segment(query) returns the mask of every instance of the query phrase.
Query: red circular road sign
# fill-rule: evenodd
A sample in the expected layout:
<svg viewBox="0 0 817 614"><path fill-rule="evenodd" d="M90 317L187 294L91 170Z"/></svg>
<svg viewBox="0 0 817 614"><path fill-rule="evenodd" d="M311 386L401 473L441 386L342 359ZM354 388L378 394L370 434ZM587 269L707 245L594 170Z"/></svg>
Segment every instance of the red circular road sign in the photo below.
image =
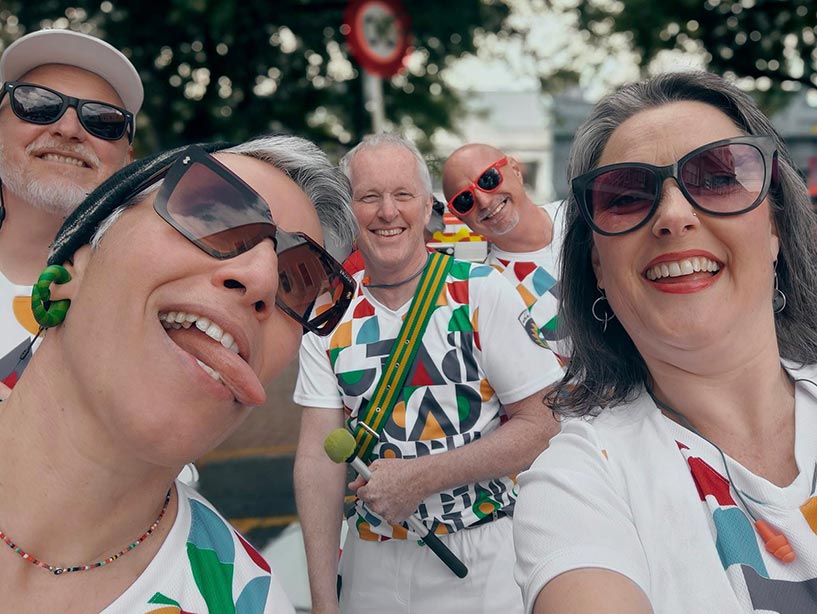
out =
<svg viewBox="0 0 817 614"><path fill-rule="evenodd" d="M411 38L409 17L399 0L351 0L344 13L344 31L351 54L368 73L384 78L388 78L398 73L404 66L404 60L410 49Z"/></svg>

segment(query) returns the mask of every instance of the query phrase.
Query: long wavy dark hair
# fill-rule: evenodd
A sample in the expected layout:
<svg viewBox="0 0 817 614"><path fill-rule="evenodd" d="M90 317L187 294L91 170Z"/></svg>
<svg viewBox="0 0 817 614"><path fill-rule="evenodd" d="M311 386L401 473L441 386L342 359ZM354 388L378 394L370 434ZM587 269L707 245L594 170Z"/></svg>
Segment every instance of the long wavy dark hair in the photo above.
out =
<svg viewBox="0 0 817 614"><path fill-rule="evenodd" d="M700 72L662 74L642 82L625 86L597 104L588 119L577 131L568 161L568 177L572 178L594 169L613 131L630 117L643 110L681 101L695 101L711 105L725 114L747 135L769 135L774 137L778 152L778 184L768 195L780 242L777 269L779 288L787 297L786 308L774 316L781 357L805 364L817 362L817 217L812 210L806 187L790 158L784 142L750 96L716 75ZM569 194L566 215L566 231L562 250L560 319L572 341L573 349L565 377L545 399L555 412L567 416L594 415L603 408L631 400L638 394L649 376L646 364L627 333L617 320L610 321L605 332L591 314L592 304L599 295L591 262L592 230L581 217L574 196Z"/></svg>

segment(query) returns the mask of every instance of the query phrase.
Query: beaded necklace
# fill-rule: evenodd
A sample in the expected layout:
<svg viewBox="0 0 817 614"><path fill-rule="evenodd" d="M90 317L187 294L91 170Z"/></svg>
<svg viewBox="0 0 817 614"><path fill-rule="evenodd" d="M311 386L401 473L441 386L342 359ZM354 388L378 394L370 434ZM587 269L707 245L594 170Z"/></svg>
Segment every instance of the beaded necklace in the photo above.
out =
<svg viewBox="0 0 817 614"><path fill-rule="evenodd" d="M54 566L39 560L26 552L21 548L11 541L9 537L0 530L0 538L15 552L20 555L23 559L56 575L60 575L64 573L83 571L91 570L112 563L129 552L134 549L152 534L165 514L171 497L171 489L169 489L166 495L163 507L155 520L145 533L136 540L117 553L105 559L92 564L63 567Z"/></svg>

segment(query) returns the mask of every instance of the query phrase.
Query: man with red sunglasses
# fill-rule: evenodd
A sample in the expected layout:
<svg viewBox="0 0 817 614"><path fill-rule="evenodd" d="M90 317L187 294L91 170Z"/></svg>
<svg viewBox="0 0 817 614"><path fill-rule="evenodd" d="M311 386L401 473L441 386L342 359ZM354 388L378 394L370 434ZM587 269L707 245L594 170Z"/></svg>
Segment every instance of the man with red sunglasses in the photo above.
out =
<svg viewBox="0 0 817 614"><path fill-rule="evenodd" d="M522 171L518 162L492 146L481 144L468 144L454 151L445 162L442 173L443 187L449 210L477 233L486 237L492 245L486 262L499 270L517 288L542 336L562 360L570 352L557 327L557 308L559 287L557 265L563 234L563 217L559 202L536 206L525 191Z"/></svg>
<svg viewBox="0 0 817 614"><path fill-rule="evenodd" d="M561 372L555 357L530 327L526 307L512 286L492 268L428 252L423 234L433 208L430 174L415 145L394 135L382 134L366 138L340 162L352 185L352 208L360 228L357 241L365 266L356 276L358 291L334 332L328 336L305 335L301 348L299 377L293 399L304 408L295 465L296 498L306 546L314 614L458 614L462 612L522 613L521 595L513 583L512 512L516 495L514 478L558 428L542 400L545 390ZM373 427L381 429L371 447L371 478L358 477L349 487L358 495L347 515L349 530L342 549L340 602L336 590L339 538L346 468L331 462L323 450L327 434L346 425L359 437ZM404 521L413 514L469 568L467 578L459 579L428 547L417 545L418 536ZM388 365L403 369L405 379L393 385ZM424 305L428 319L424 327L416 317L415 302ZM378 402L379 390L389 389L393 402ZM417 354L392 359L413 344Z"/></svg>
<svg viewBox="0 0 817 614"><path fill-rule="evenodd" d="M45 265L49 244L65 218L104 180L131 161L134 118L143 101L143 88L136 69L122 53L98 38L67 30L41 30L22 37L10 45L0 56L0 239L0 400L8 395L26 364L31 352L24 352L38 328L29 308L30 286Z"/></svg>

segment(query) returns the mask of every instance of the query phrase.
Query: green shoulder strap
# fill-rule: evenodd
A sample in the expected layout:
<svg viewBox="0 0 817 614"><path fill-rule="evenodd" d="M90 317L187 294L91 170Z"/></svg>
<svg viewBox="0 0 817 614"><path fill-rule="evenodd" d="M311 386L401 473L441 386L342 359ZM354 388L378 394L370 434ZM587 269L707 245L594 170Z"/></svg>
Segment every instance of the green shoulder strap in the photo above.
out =
<svg viewBox="0 0 817 614"><path fill-rule="evenodd" d="M433 252L419 283L410 307L395 341L380 379L369 403L358 419L353 431L356 441L356 456L367 462L384 426L387 422L395 405L420 344L431 314L434 309L436 300L444 286L446 278L453 261L451 257L438 252Z"/></svg>

